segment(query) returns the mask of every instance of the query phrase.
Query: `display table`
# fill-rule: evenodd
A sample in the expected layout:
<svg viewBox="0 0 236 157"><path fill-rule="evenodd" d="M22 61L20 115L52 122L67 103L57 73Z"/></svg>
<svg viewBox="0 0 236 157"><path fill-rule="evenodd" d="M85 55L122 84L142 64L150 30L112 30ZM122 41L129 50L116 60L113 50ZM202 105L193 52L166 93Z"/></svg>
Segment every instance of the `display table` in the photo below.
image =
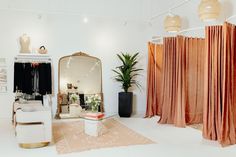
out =
<svg viewBox="0 0 236 157"><path fill-rule="evenodd" d="M96 137L101 135L108 131L106 127L103 125L103 121L105 121L105 120L113 117L117 115L118 114L112 113L102 113L104 114L103 117L99 118L92 118L87 116L86 114L91 112L83 110L79 116L74 116L74 117L69 114L60 114L60 117L64 119L79 118L84 120L84 131L87 135L94 136Z"/></svg>
<svg viewBox="0 0 236 157"><path fill-rule="evenodd" d="M109 118L111 118L115 116L117 114L108 114L106 113L100 118L101 117L97 118L92 118L85 115L87 114L83 114L82 113L81 118L84 119L84 130L85 134L92 136L98 137L99 136L107 132L108 131L106 127L103 125L103 121Z"/></svg>

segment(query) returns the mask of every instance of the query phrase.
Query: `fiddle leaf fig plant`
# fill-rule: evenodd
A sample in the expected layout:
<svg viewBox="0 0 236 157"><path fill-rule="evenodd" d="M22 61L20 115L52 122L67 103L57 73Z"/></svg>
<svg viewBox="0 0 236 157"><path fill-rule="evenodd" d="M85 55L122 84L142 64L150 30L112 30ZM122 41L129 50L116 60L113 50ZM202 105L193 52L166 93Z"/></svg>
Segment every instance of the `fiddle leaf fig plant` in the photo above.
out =
<svg viewBox="0 0 236 157"><path fill-rule="evenodd" d="M136 53L132 55L127 53L120 53L122 54L117 54L117 56L122 63L123 64L119 66L112 70L112 71L116 73L115 79L116 81L121 83L122 85L122 90L123 88L124 92L128 92L129 88L133 86L131 85L136 85L138 88L141 87L137 80L135 80L135 77L140 74L138 72L144 69L136 68L136 64L139 62L137 60L139 53Z"/></svg>

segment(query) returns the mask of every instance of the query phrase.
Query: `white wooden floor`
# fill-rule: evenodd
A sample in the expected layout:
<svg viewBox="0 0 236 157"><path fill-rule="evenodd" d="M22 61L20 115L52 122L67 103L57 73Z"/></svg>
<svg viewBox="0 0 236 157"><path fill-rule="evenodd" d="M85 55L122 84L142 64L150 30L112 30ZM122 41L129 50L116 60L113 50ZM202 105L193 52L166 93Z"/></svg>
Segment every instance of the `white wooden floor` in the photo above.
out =
<svg viewBox="0 0 236 157"><path fill-rule="evenodd" d="M200 131L190 128L177 128L170 125L163 125L157 124L158 116L150 119L136 118L117 118L120 122L124 124L130 128L151 139L156 142L156 144L148 145L143 145L123 147L109 148L88 151L86 152L74 153L63 155L58 155L55 148L55 145L51 145L47 147L35 149L23 149L18 147L14 134L10 119L0 119L0 152L1 156L18 157L22 156L27 157L51 157L55 156L68 157L152 157L195 157L236 157L236 145L224 148L221 147L217 142L213 142L209 141L203 139Z"/></svg>

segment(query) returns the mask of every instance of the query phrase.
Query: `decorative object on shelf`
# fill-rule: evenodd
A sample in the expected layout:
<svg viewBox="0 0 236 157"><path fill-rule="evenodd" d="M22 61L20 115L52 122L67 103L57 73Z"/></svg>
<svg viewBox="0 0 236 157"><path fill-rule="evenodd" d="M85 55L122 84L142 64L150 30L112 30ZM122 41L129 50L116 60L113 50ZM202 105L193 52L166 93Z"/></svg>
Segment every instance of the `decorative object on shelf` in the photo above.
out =
<svg viewBox="0 0 236 157"><path fill-rule="evenodd" d="M20 50L20 53L31 53L30 48L30 38L27 34L23 34L22 37L21 35L19 39L21 48Z"/></svg>
<svg viewBox="0 0 236 157"><path fill-rule="evenodd" d="M166 17L164 21L164 27L167 32L174 33L180 31L181 27L181 20L180 16L171 14L167 16Z"/></svg>
<svg viewBox="0 0 236 157"><path fill-rule="evenodd" d="M72 84L71 83L67 83L67 87L68 89L72 89Z"/></svg>
<svg viewBox="0 0 236 157"><path fill-rule="evenodd" d="M78 86L73 86L74 89L78 89Z"/></svg>
<svg viewBox="0 0 236 157"><path fill-rule="evenodd" d="M47 48L46 50L45 46L40 46L39 50L38 48L38 53L41 54L47 54Z"/></svg>
<svg viewBox="0 0 236 157"><path fill-rule="evenodd" d="M99 107L101 103L101 97L98 95L97 94L93 95L87 96L86 105L87 103L90 107L93 113L94 112L98 112Z"/></svg>
<svg viewBox="0 0 236 157"><path fill-rule="evenodd" d="M129 88L133 86L131 85L136 85L139 89L140 85L135 79L135 78L138 74L139 76L138 71L140 71L144 69L139 69L135 67L138 62L137 59L139 53L136 53L133 55L121 53L121 54L122 55L118 54L117 55L119 59L122 63L122 65L117 67L116 68L116 69L112 71L116 73L115 80L120 83L122 84L122 90L123 88L124 92L119 92L119 116L122 117L130 117L132 113L132 102L133 94L132 92L128 92Z"/></svg>
<svg viewBox="0 0 236 157"><path fill-rule="evenodd" d="M215 20L219 17L220 13L221 4L220 3L218 0L201 0L201 2L198 8L198 12L199 16L202 21L210 21Z"/></svg>
<svg viewBox="0 0 236 157"><path fill-rule="evenodd" d="M7 71L6 62L6 58L0 58L0 93L6 93L7 91Z"/></svg>

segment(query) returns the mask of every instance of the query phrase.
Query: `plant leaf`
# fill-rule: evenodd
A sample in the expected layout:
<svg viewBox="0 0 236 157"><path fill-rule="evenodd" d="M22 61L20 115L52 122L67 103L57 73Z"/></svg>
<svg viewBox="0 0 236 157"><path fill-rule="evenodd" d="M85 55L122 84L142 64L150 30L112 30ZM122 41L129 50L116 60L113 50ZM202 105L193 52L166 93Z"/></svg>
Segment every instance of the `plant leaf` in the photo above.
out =
<svg viewBox="0 0 236 157"><path fill-rule="evenodd" d="M131 55L127 53L120 53L122 54L117 54L117 56L122 63L122 65L118 66L115 69L111 70L115 73L116 73L115 79L116 81L121 83L123 88L126 93L132 85L136 85L138 88L142 86L135 80L135 77L139 75L139 71L143 70L144 69L134 67L136 66L138 62L137 60L139 53L134 53L136 54Z"/></svg>

